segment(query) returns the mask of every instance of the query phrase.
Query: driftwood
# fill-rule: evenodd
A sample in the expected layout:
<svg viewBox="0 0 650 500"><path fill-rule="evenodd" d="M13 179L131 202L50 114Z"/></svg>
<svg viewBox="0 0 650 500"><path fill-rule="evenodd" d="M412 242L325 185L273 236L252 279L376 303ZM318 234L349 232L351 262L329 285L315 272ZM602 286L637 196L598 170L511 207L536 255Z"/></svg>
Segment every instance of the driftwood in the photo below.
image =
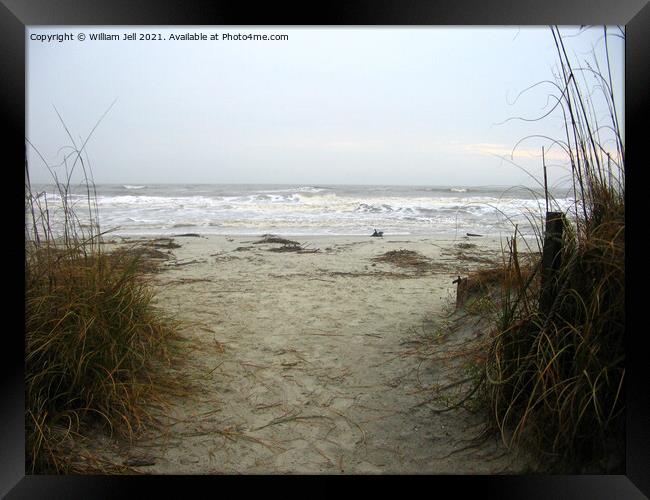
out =
<svg viewBox="0 0 650 500"><path fill-rule="evenodd" d="M471 237L482 237L483 235L471 233L466 233L466 236Z"/></svg>

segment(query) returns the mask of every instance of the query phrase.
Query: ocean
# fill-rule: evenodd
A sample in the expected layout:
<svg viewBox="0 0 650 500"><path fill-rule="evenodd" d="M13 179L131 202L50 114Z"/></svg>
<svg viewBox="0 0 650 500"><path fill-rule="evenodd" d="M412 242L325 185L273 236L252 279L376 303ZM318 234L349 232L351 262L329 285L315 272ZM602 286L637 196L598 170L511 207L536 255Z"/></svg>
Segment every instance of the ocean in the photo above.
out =
<svg viewBox="0 0 650 500"><path fill-rule="evenodd" d="M120 236L145 235L171 235L189 232L203 234L259 235L266 233L285 235L370 235L375 228L386 235L464 235L468 232L485 235L512 235L516 223L522 235L534 235L534 225L540 227L546 210L543 191L520 187L491 186L475 187L451 186L369 186L347 185L231 185L185 184L117 185L95 185L97 205L101 230ZM46 199L51 224L55 233L61 228L62 212L61 197L52 185L33 185L32 193L42 193L38 200L43 208ZM69 199L82 223L88 223L88 206L85 186L71 186ZM555 208L565 210L574 203L568 190L553 192Z"/></svg>

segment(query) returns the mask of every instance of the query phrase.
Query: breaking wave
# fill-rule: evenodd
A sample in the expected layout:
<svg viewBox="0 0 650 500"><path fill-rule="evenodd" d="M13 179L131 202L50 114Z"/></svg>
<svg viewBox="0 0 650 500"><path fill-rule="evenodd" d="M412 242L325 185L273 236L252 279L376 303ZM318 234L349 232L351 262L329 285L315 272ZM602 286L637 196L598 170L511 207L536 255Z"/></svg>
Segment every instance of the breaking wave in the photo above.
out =
<svg viewBox="0 0 650 500"><path fill-rule="evenodd" d="M512 232L514 222L524 234L530 218L541 217L545 199L524 189L442 187L362 186L308 186L148 185L127 185L97 185L97 204L103 229L114 229L115 234L168 234L181 227L192 227L194 232L209 234L280 232L287 234L366 234L375 227L387 234L429 234L467 232L487 233ZM48 194L48 201L55 221L57 207L62 207L61 198L51 190ZM555 195L561 209L571 206L572 199ZM84 201L84 194L71 194L72 200Z"/></svg>

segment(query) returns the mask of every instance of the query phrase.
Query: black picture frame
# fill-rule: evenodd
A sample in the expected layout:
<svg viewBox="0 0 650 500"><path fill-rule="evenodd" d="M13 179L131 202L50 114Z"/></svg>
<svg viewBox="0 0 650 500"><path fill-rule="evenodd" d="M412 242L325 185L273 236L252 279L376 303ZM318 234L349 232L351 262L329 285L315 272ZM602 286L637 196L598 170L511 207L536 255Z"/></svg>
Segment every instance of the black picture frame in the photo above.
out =
<svg viewBox="0 0 650 500"><path fill-rule="evenodd" d="M268 481L285 491L283 481L302 482L309 478L290 476L252 477L182 476L25 476L24 440L24 337L19 332L24 329L24 277L20 260L24 260L24 248L16 242L24 241L24 220L19 208L24 202L22 163L25 158L25 26L36 25L427 25L592 25L613 24L626 25L625 119L627 168L626 173L626 305L626 406L627 410L626 475L545 476L411 476L398 478L401 485L432 494L451 487L455 496L468 494L501 498L644 498L650 495L650 432L648 370L644 348L644 331L636 325L643 320L638 313L644 293L633 293L642 286L640 273L631 271L633 263L641 259L642 247L630 243L643 231L643 208L629 208L642 196L643 124L648 116L650 7L645 0L518 0L459 0L440 2L421 0L371 0L351 2L321 2L289 7L268 3L253 7L243 2L162 0L131 1L127 0L0 0L0 56L2 116L7 126L3 138L5 197L9 208L4 213L6 237L4 246L9 256L5 268L12 270L12 277L5 284L7 303L2 347L0 411L0 495L9 498L116 498L133 494L136 487L165 496L188 495L202 487L221 495L225 486L237 486L239 495ZM394 476L354 477L362 488L383 489ZM351 478L318 477L321 492L341 493L341 481L349 483ZM220 482L216 490L211 490L213 481Z"/></svg>

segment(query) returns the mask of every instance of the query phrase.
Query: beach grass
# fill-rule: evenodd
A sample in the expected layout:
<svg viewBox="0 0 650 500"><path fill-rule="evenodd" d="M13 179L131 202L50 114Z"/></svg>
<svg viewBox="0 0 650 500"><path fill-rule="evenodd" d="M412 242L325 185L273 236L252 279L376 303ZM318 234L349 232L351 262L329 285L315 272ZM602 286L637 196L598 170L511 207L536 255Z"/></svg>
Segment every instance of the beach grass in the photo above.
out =
<svg viewBox="0 0 650 500"><path fill-rule="evenodd" d="M489 415L489 428L498 432L506 446L522 445L535 452L550 471L565 473L620 473L624 472L625 418L624 382L625 378L625 191L624 146L617 118L611 79L594 64L600 78L600 88L610 109L609 123L599 123L593 110L589 90L578 77L579 66L569 59L560 32L553 27L559 62L559 86L564 92L558 98L565 116L566 140L564 144L571 166L571 178L576 200L573 209L564 214L559 266L546 281L540 278L544 271L541 252L530 255L524 264L517 248L517 228L504 253L503 265L469 278L471 282L488 283L497 304L486 356L472 389ZM614 151L608 151L599 132L605 124L613 133ZM545 287L552 287L551 301L541 300Z"/></svg>
<svg viewBox="0 0 650 500"><path fill-rule="evenodd" d="M81 148L74 146L64 180L60 180L52 168L54 182L60 196L59 215L63 222L59 232L52 225L53 209L45 195L33 192L26 163L25 329L26 453L26 473L125 472L122 466L91 457L82 460L76 446L88 435L97 431L132 439L156 421L151 409L163 403L161 388L171 382L165 374L165 367L174 356L174 342L179 324L154 306L150 274L153 265L143 252L125 249L108 252L103 249L95 194L89 167L84 161ZM69 193L75 168L81 172L87 198L76 206Z"/></svg>

